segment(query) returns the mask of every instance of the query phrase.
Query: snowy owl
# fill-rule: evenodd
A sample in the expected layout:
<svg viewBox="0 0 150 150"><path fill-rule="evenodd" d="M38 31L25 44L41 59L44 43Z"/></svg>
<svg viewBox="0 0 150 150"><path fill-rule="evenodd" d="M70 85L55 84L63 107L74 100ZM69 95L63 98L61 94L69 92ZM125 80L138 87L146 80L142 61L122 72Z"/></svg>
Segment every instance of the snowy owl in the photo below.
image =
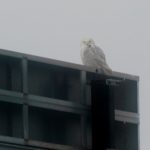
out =
<svg viewBox="0 0 150 150"><path fill-rule="evenodd" d="M112 70L110 68L107 64L106 60L105 55L102 49L95 45L94 39L93 41L90 37L89 39L84 39L81 43L81 57L83 64L87 66L93 67L97 70L100 69L103 73L108 74L112 74Z"/></svg>

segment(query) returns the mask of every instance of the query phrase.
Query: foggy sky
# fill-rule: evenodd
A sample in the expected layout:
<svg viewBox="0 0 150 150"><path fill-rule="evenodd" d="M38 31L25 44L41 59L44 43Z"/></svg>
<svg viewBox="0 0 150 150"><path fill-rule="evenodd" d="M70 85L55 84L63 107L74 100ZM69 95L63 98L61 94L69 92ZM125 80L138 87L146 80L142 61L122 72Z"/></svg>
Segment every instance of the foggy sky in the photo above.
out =
<svg viewBox="0 0 150 150"><path fill-rule="evenodd" d="M75 63L81 63L80 56L80 41L85 37L92 37L99 46L105 51L107 60L109 65L113 70L138 75L140 76L140 97L141 137L141 150L149 150L150 146L150 134L149 130L150 124L150 119L149 115L150 111L150 97L149 93L150 72L149 68L150 60L150 21L149 17L150 11L150 2L147 0L97 0L0 0L0 48L42 56Z"/></svg>

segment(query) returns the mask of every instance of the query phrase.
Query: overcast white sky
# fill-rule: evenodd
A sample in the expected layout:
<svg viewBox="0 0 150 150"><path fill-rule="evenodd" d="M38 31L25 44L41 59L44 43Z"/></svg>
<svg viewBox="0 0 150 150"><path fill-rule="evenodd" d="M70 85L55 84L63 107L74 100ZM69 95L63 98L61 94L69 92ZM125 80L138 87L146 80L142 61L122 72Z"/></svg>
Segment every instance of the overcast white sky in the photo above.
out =
<svg viewBox="0 0 150 150"><path fill-rule="evenodd" d="M32 54L76 63L81 63L79 52L81 39L85 37L92 37L95 41L106 53L108 62L113 70L128 73L140 75L140 94L141 140L141 150L150 150L150 94L149 90L150 78L150 69L149 71L150 58L150 1L146 0L72 0L0 0L0 48Z"/></svg>

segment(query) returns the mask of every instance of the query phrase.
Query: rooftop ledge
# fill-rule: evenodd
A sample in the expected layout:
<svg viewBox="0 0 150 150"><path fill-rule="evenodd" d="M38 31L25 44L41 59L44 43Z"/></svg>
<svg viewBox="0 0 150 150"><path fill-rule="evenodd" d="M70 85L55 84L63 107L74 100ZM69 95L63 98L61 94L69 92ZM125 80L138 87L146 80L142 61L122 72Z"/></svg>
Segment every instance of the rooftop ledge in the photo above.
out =
<svg viewBox="0 0 150 150"><path fill-rule="evenodd" d="M42 57L29 54L22 53L18 52L10 51L11 50L0 49L0 55L1 55L17 58L25 58L32 61L54 65L67 68L79 70L84 71L95 73L97 73L96 71L96 70L97 69L93 68L86 66L78 64L62 61L49 58ZM128 74L119 72L113 71L112 75L109 76L112 77L116 77L132 80L139 81L139 76L135 75ZM102 74L104 73L100 72L97 74Z"/></svg>

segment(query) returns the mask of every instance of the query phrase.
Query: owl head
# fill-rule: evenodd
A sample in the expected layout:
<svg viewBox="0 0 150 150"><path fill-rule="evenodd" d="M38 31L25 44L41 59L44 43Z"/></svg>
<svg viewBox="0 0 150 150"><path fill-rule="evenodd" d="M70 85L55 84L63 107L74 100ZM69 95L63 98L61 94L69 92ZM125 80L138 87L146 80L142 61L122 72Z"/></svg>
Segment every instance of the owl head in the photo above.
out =
<svg viewBox="0 0 150 150"><path fill-rule="evenodd" d="M86 38L82 40L81 44L85 46L90 47L94 46L95 44L94 40L91 38Z"/></svg>

